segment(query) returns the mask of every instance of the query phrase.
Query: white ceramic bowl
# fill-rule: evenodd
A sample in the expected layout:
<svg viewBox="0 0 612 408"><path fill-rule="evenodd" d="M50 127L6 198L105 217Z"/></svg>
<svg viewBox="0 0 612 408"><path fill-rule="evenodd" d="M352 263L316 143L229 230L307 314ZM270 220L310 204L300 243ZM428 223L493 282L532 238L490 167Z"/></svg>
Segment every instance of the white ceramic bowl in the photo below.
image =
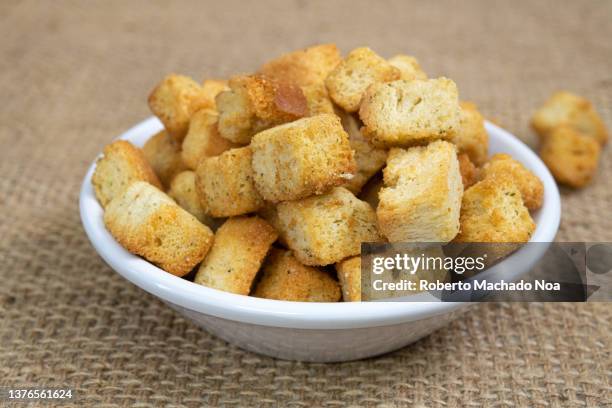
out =
<svg viewBox="0 0 612 408"><path fill-rule="evenodd" d="M469 303L427 302L429 294L422 294L424 302L309 303L269 300L233 294L202 286L172 275L128 252L115 241L103 224L103 210L96 200L90 179L96 164L92 164L84 179L80 195L80 212L85 231L96 250L111 267L129 281L164 301L170 306L211 333L242 348L267 355L285 359L324 362L353 360L381 354L403 347L445 325L465 310ZM514 136L490 123L485 124L490 135L490 153L506 152L519 160L539 177L544 185L544 203L542 208L533 215L537 225L532 242L550 242L554 240L560 220L560 198L556 184L545 166L531 150ZM544 246L531 246L529 251L519 250L496 266L516 277L530 270L542 255ZM162 128L157 118L148 118L119 137L140 146L152 135Z"/></svg>

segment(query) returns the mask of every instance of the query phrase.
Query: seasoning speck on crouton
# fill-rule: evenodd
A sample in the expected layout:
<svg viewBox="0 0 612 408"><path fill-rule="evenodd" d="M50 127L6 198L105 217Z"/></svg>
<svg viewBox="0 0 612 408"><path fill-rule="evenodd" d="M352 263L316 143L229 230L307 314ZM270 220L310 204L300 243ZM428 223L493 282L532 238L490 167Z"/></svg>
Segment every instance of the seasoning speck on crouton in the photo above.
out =
<svg viewBox="0 0 612 408"><path fill-rule="evenodd" d="M272 249L262 269L262 276L254 291L253 296L270 299L293 301L316 302L336 302L340 300L341 292L338 283L327 273L317 268L303 265L296 259L290 251L278 249Z"/></svg>
<svg viewBox="0 0 612 408"><path fill-rule="evenodd" d="M214 243L208 255L202 263L196 275L194 282L209 287L237 294L248 295L254 280L261 265L272 244L277 239L277 234L273 227L260 218L256 217L238 217L230 218L217 230Z"/></svg>
<svg viewBox="0 0 612 408"><path fill-rule="evenodd" d="M96 196L102 207L106 207L109 202L115 197L119 195L132 183L136 181L145 181L161 189L162 186L155 173L147 161L142 151L128 142L123 140L118 140L104 147L103 156L97 160L95 169L92 180Z"/></svg>
<svg viewBox="0 0 612 408"><path fill-rule="evenodd" d="M122 246L132 253L139 255L170 273L179 276L183 276L192 270L206 255L213 241L213 233L208 227L202 224L192 215L180 207L168 196L155 187L146 182L138 181L133 183L125 190L108 204L104 214L104 222L109 231Z"/></svg>

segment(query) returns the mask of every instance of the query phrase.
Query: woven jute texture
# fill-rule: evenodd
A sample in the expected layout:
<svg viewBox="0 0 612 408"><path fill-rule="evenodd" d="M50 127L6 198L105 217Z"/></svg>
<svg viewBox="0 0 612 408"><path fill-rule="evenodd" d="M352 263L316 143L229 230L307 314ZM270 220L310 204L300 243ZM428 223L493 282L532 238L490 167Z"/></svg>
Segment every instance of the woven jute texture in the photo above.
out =
<svg viewBox="0 0 612 408"><path fill-rule="evenodd" d="M430 76L445 75L457 81L462 99L474 100L485 114L535 147L535 138L527 124L532 111L554 90L565 88L590 98L610 127L612 123L612 1L567 2L403 2L319 1L243 2L224 0L211 2L0 2L0 387L67 385L77 391L77 406L137 407L254 406L342 407L346 406L489 407L612 407L611 307L607 304L482 304L451 325L400 351L369 360L338 364L311 364L281 361L242 351L196 327L150 295L128 283L106 266L89 244L80 224L77 201L80 184L88 165L112 138L149 115L145 99L154 84L167 72L181 72L200 79L251 71L266 59L286 51L319 42L336 42L343 51L366 44L386 56L402 52L416 55ZM612 148L606 148L595 184L578 192L563 191L563 215L558 240L612 241Z"/></svg>

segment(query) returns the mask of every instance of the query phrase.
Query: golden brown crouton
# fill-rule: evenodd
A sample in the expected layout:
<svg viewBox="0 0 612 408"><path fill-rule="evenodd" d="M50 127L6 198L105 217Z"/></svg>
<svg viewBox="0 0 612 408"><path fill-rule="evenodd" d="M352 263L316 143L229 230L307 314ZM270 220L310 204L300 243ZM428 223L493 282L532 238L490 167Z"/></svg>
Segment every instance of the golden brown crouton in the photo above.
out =
<svg viewBox="0 0 612 408"><path fill-rule="evenodd" d="M305 49L291 52L281 56L264 64L260 70L260 73L271 78L296 84L300 86L305 86L315 84L322 83L333 69L340 63L341 59L340 53L335 44L323 44L309 47Z"/></svg>
<svg viewBox="0 0 612 408"><path fill-rule="evenodd" d="M270 299L293 301L318 302L336 302L340 300L341 295L338 283L328 274L317 268L303 265L289 251L278 249L272 249L262 269L262 276L254 291L253 296Z"/></svg>
<svg viewBox="0 0 612 408"><path fill-rule="evenodd" d="M412 80L417 79L422 80L426 80L427 76L420 66L416 58L411 56L405 55L400 54L395 56L388 60L389 63L400 70L400 79L405 80Z"/></svg>
<svg viewBox="0 0 612 408"><path fill-rule="evenodd" d="M358 197L360 199L368 203L372 208L377 209L379 202L379 194L380 190L384 187L382 172L378 172L364 185Z"/></svg>
<svg viewBox="0 0 612 408"><path fill-rule="evenodd" d="M382 234L391 242L447 242L453 239L459 230L459 213L463 188L455 146L446 141L436 141L424 147L415 147L408 149L395 148L390 150L386 167L383 172L385 186L379 193L380 202L377 209L378 223Z"/></svg>
<svg viewBox="0 0 612 408"><path fill-rule="evenodd" d="M495 154L481 169L479 173L479 179L492 178L508 178L515 183L521 193L522 198L526 207L531 210L539 209L542 205L544 188L542 183L538 177L509 155L505 154Z"/></svg>
<svg viewBox="0 0 612 408"><path fill-rule="evenodd" d="M324 83L316 83L318 84L306 85L301 87L307 102L308 112L308 116L314 116L325 113L330 114L335 114L335 109L326 89Z"/></svg>
<svg viewBox="0 0 612 408"><path fill-rule="evenodd" d="M302 91L299 86L286 82L278 82L260 75L240 76L232 78L229 82L230 90L220 93L216 99L219 115L218 129L221 136L232 142L242 144L248 144L253 135L265 129L298 119L308 114L307 102Z"/></svg>
<svg viewBox="0 0 612 408"><path fill-rule="evenodd" d="M188 132L183 142L181 155L184 162L188 168L195 170L198 164L201 159L216 156L232 148L239 147L239 145L235 144L220 136L217 128L218 116L214 110L204 109L193 114L192 118L190 122Z"/></svg>
<svg viewBox="0 0 612 408"><path fill-rule="evenodd" d="M474 103L462 101L460 102L461 112L459 129L454 135L451 140L457 147L459 153L466 153L475 165L480 166L487 160L488 154L488 134L485 129L484 124L484 119Z"/></svg>
<svg viewBox="0 0 612 408"><path fill-rule="evenodd" d="M305 118L261 132L254 136L251 145L253 152L252 163L256 188L266 201L276 202L297 199L324 192L335 186L345 183L354 173L356 169L353 153L346 133L341 126L340 119L333 115L324 114Z"/></svg>
<svg viewBox="0 0 612 408"><path fill-rule="evenodd" d="M425 80L401 80L388 83L378 83L370 86L364 96L359 115L365 126L364 135L374 145L380 147L407 147L417 144L422 144L439 139L451 139L460 128L460 111L457 88L454 82L446 78Z"/></svg>
<svg viewBox="0 0 612 408"><path fill-rule="evenodd" d="M183 276L192 270L206 255L213 241L213 233L208 227L200 223L196 218L180 207L168 196L148 183L140 181L136 181L109 203L104 214L104 222L109 231L121 245L129 251L143 257L166 271L178 276Z"/></svg>
<svg viewBox="0 0 612 408"><path fill-rule="evenodd" d="M543 141L540 151L540 156L558 182L575 188L579 188L589 184L596 172L600 155L601 147L593 137L585 136L571 128L566 126L562 126L552 131Z"/></svg>
<svg viewBox="0 0 612 408"><path fill-rule="evenodd" d="M145 181L161 189L161 184L145 157L141 150L137 148L127 141L119 140L108 145L104 148L103 155L97 160L95 169L92 180L96 196L102 207L106 207L109 202L115 197L119 195L132 183L136 181Z"/></svg>
<svg viewBox="0 0 612 408"><path fill-rule="evenodd" d="M347 257L359 254L361 242L380 241L376 226L376 215L373 209L366 203L358 199L349 191L342 187L336 187L328 193L320 196L314 196L298 201L287 201L278 204L277 208L282 230L285 235L289 248L293 250L296 257L299 261L307 265L328 265L339 261Z"/></svg>
<svg viewBox="0 0 612 408"><path fill-rule="evenodd" d="M177 202L177 204L194 216L201 222L214 230L216 230L222 222L222 220L213 218L207 215L202 208L195 186L196 177L195 172L187 170L180 173L172 180L168 194L171 197Z"/></svg>
<svg viewBox="0 0 612 408"><path fill-rule="evenodd" d="M256 211L263 206L264 201L256 189L253 180L253 171L251 166L252 154L251 147L246 147L231 149L218 156L203 159L199 164L196 170L196 189L205 213L214 217L227 217L245 214Z"/></svg>
<svg viewBox="0 0 612 408"><path fill-rule="evenodd" d="M466 153L462 153L457 155L464 190L474 184L477 180L478 175L477 173L477 169L470 159Z"/></svg>
<svg viewBox="0 0 612 408"><path fill-rule="evenodd" d="M384 166L387 156L387 151L383 149L375 148L361 135L359 119L352 114L342 112L340 115L343 127L349 136L349 143L354 151L354 155L357 168L355 175L343 185L346 188L355 194L358 194L371 177L379 171Z"/></svg>
<svg viewBox="0 0 612 408"><path fill-rule="evenodd" d="M266 202L257 212L258 217L259 216L275 228L278 233L278 243L287 249L288 247L287 243L278 214L277 206L274 203Z"/></svg>
<svg viewBox="0 0 612 408"><path fill-rule="evenodd" d="M346 112L356 112L359 108L362 96L368 87L372 84L393 81L399 79L401 74L399 69L393 66L369 48L365 47L361 47L353 50L336 67L329 75L325 82L330 96L334 102L343 108Z"/></svg>
<svg viewBox="0 0 612 408"><path fill-rule="evenodd" d="M159 118L168 132L177 142L181 142L186 134L188 129L189 121L193 113L201 109L214 107L200 85L192 79L183 75L170 74L162 80L151 93L148 99L149 106L153 114Z"/></svg>
<svg viewBox="0 0 612 408"><path fill-rule="evenodd" d="M194 282L209 287L238 294L248 295L258 271L271 245L277 239L277 234L273 227L258 217L237 217L229 219L217 230L214 243L208 255L202 263L195 277Z"/></svg>
<svg viewBox="0 0 612 408"><path fill-rule="evenodd" d="M531 218L528 209L524 206L520 191L516 185L509 179L486 178L465 191L462 201L460 222L461 226L460 232L455 239L456 242L509 243L518 242L528 242L535 229L535 224Z"/></svg>
<svg viewBox="0 0 612 408"><path fill-rule="evenodd" d="M175 176L186 168L181 156L180 144L175 141L164 129L148 139L142 149L144 156L165 188L169 187L170 183Z"/></svg>
<svg viewBox="0 0 612 408"><path fill-rule="evenodd" d="M202 89L203 93L209 102L210 108L216 109L216 104L215 99L218 94L224 91L229 90L228 81L226 80L221 80L209 79L203 81L202 85Z"/></svg>
<svg viewBox="0 0 612 408"><path fill-rule="evenodd" d="M347 302L362 301L361 290L361 256L356 256L344 260L335 264L337 274L342 290L343 301Z"/></svg>
<svg viewBox="0 0 612 408"><path fill-rule="evenodd" d="M602 145L606 143L608 139L608 132L605 125L600 117L595 110L591 102L584 98L566 91L560 91L555 93L547 100L543 106L536 111L532 118L532 126L543 139L557 127L564 126L568 126L587 136L592 137Z"/></svg>

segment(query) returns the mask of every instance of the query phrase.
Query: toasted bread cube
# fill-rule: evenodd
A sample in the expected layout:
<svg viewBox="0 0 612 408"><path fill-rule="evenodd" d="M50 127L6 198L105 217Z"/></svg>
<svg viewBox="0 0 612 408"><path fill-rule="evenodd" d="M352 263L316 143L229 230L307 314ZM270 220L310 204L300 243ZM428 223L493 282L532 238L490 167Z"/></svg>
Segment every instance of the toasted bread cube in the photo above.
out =
<svg viewBox="0 0 612 408"><path fill-rule="evenodd" d="M321 114L335 114L335 109L333 103L329 97L327 89L323 83L316 83L318 84L306 85L301 87L307 102L308 112L308 116L315 116Z"/></svg>
<svg viewBox="0 0 612 408"><path fill-rule="evenodd" d="M238 294L248 295L254 280L267 253L277 236L275 229L263 220L256 217L238 217L230 218L217 230L214 243L208 255L202 263L195 277L194 282L209 287Z"/></svg>
<svg viewBox="0 0 612 408"><path fill-rule="evenodd" d="M162 80L151 93L148 99L149 106L153 114L158 117L170 135L178 142L182 142L187 132L190 119L193 113L201 109L214 107L200 85L192 79L186 76L171 74Z"/></svg>
<svg viewBox="0 0 612 408"><path fill-rule="evenodd" d="M344 128L349 136L349 141L354 153L357 170L354 176L343 185L346 188L355 194L358 194L371 177L379 171L385 164L387 156L387 150L376 148L365 139L361 133L359 120L353 114L341 113L340 117Z"/></svg>
<svg viewBox="0 0 612 408"><path fill-rule="evenodd" d="M315 194L320 194L335 186L343 184L355 173L356 167L352 150L346 133L341 126L340 119L333 115L325 114L306 118L261 132L254 136L251 145L253 152L252 162L255 184L258 190L265 200L272 202L298 199Z"/></svg>
<svg viewBox="0 0 612 408"><path fill-rule="evenodd" d="M251 164L253 154L250 146L239 148L231 149L218 156L203 159L199 164L196 170L196 189L205 213L214 217L226 217L235 216L257 211L264 205L264 201L256 189L253 180L253 171Z"/></svg>
<svg viewBox="0 0 612 408"><path fill-rule="evenodd" d="M365 126L364 134L373 145L380 147L407 147L417 144L424 144L439 139L451 139L460 128L460 111L457 88L454 82L446 78L425 80L401 80L388 83L378 83L371 86L364 95L359 114Z"/></svg>
<svg viewBox="0 0 612 408"><path fill-rule="evenodd" d="M218 129L221 136L232 142L240 144L249 144L253 135L265 129L298 119L307 115L308 111L307 101L300 87L294 84L285 82L278 82L260 75L240 76L232 78L229 82L230 90L220 93L216 99L219 115Z"/></svg>
<svg viewBox="0 0 612 408"><path fill-rule="evenodd" d="M384 187L382 172L378 172L365 184L358 196L359 199L364 201L368 203L373 208L377 208L379 203L379 194L380 190Z"/></svg>
<svg viewBox="0 0 612 408"><path fill-rule="evenodd" d="M325 82L331 98L337 104L343 108L346 112L356 112L359 108L362 97L367 88L374 83L382 83L396 80L400 78L400 70L389 63L383 58L367 47L353 49L336 67L329 75Z"/></svg>
<svg viewBox="0 0 612 408"><path fill-rule="evenodd" d="M465 190L476 182L478 177L478 170L472 162L467 154L462 153L457 155L462 181L463 186Z"/></svg>
<svg viewBox="0 0 612 408"><path fill-rule="evenodd" d="M132 183L136 181L145 181L161 189L161 184L145 157L142 151L128 142L123 140L118 140L104 147L103 156L97 160L95 169L92 180L96 196L102 207L106 207L113 198L119 195Z"/></svg>
<svg viewBox="0 0 612 408"><path fill-rule="evenodd" d="M136 181L110 202L107 207L104 214L104 222L109 231L121 245L129 251L144 258L170 273L178 276L182 276L188 273L205 257L213 241L213 233L209 228L201 223L192 215L177 205L171 198L149 183L141 181Z"/></svg>
<svg viewBox="0 0 612 408"><path fill-rule="evenodd" d="M591 137L582 134L567 126L562 126L552 131L545 139L542 144L540 151L540 156L558 182L576 188L583 187L590 183L596 172L601 150L599 143Z"/></svg>
<svg viewBox="0 0 612 408"><path fill-rule="evenodd" d="M203 81L202 86L202 90L205 97L208 101L210 108L216 110L216 103L215 99L218 94L225 91L229 90L228 81L224 80L209 79Z"/></svg>
<svg viewBox="0 0 612 408"><path fill-rule="evenodd" d="M516 185L508 178L497 179L493 178L486 178L465 191L462 201L460 222L461 226L460 232L455 239L456 242L503 243L528 242L535 229L535 224L531 218L528 209L524 206L520 191Z"/></svg>
<svg viewBox="0 0 612 408"><path fill-rule="evenodd" d="M543 184L539 178L519 162L507 154L495 154L481 169L479 173L479 179L492 178L508 178L515 183L521 193L522 198L526 207L531 210L539 209L542 205L544 190Z"/></svg>
<svg viewBox="0 0 612 408"><path fill-rule="evenodd" d="M277 208L281 226L289 247L299 261L307 265L328 265L360 253L361 242L371 242L380 240L376 225L376 216L374 210L366 203L358 199L349 191L342 187L336 187L328 193L320 196L314 196L298 201L287 201L278 204Z"/></svg>
<svg viewBox="0 0 612 408"><path fill-rule="evenodd" d="M342 297L345 302L358 302L362 300L361 291L361 256L355 256L350 258L349 258L335 264L337 274L342 290Z"/></svg>
<svg viewBox="0 0 612 408"><path fill-rule="evenodd" d="M564 126L568 126L585 135L593 138L601 144L605 144L608 139L608 132L604 123L594 108L591 102L584 98L566 91L560 91L555 93L545 102L543 106L536 111L532 118L532 126L541 138L545 138L549 134L557 127Z"/></svg>
<svg viewBox="0 0 612 408"><path fill-rule="evenodd" d="M274 203L265 202L265 204L258 210L257 215L263 219L275 228L278 233L278 243L284 247L288 249L288 245L282 227L278 213L277 207Z"/></svg>
<svg viewBox="0 0 612 408"><path fill-rule="evenodd" d="M187 170L178 174L172 181L168 193L168 195L174 199L177 204L194 216L202 223L214 230L218 228L221 222L219 219L215 219L206 214L201 205L196 189L196 175L194 171Z"/></svg>
<svg viewBox="0 0 612 408"><path fill-rule="evenodd" d="M488 134L484 126L484 119L474 103L463 101L460 104L461 112L459 129L454 135L451 140L457 147L459 153L466 153L475 165L480 166L487 160L488 154Z"/></svg>
<svg viewBox="0 0 612 408"><path fill-rule="evenodd" d="M200 160L204 158L217 156L226 151L232 148L239 147L239 145L231 142L219 135L217 127L218 119L218 115L214 110L204 109L197 112L193 115L189 125L189 129L182 145L182 160L189 169L195 170Z"/></svg>
<svg viewBox="0 0 612 408"><path fill-rule="evenodd" d="M415 147L408 149L395 148L390 150L386 167L383 172L385 186L379 193L380 202L377 209L379 227L383 235L391 242L448 242L454 238L459 229L459 217L463 186L455 146L446 141L436 141L424 147Z"/></svg>
<svg viewBox="0 0 612 408"><path fill-rule="evenodd" d="M186 169L185 164L182 159L180 146L164 129L148 139L142 149L143 154L150 165L161 182L164 188L168 188L173 178L179 173Z"/></svg>
<svg viewBox="0 0 612 408"><path fill-rule="evenodd" d="M338 283L327 273L317 268L303 265L296 259L290 251L278 249L272 249L262 269L262 276L254 291L253 296L270 299L293 301L316 302L336 302L340 300L341 292Z"/></svg>
<svg viewBox="0 0 612 408"><path fill-rule="evenodd" d="M412 56L404 55L400 54L395 56L388 60L389 63L400 70L400 79L405 80L415 80L413 79L426 80L428 75L423 71L416 58Z"/></svg>
<svg viewBox="0 0 612 408"><path fill-rule="evenodd" d="M281 56L264 64L259 72L269 77L303 86L322 83L333 69L340 63L341 59L340 53L335 44L323 44L309 47L305 49L291 52Z"/></svg>

